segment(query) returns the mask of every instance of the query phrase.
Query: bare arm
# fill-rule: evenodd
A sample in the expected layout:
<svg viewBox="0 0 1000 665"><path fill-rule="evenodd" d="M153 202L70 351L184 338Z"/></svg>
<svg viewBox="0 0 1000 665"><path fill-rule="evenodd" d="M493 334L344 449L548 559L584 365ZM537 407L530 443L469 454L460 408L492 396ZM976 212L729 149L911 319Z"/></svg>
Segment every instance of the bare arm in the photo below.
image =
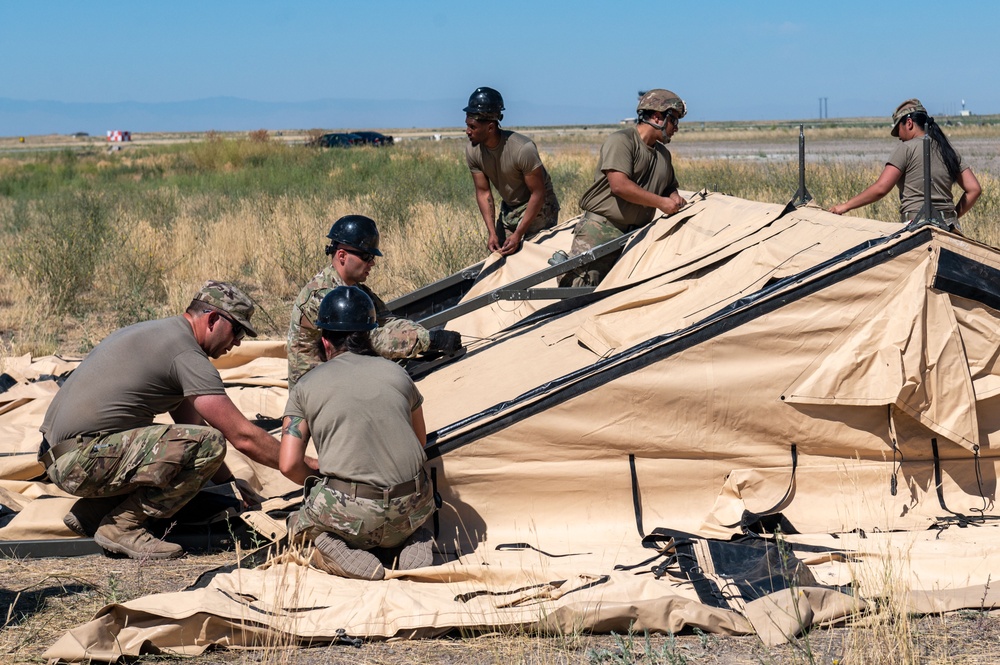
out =
<svg viewBox="0 0 1000 665"><path fill-rule="evenodd" d="M660 210L668 215L676 213L687 202L675 192L665 197L644 190L635 183L624 173L608 169L606 173L612 194L629 202Z"/></svg>
<svg viewBox="0 0 1000 665"><path fill-rule="evenodd" d="M980 184L970 168L962 171L957 182L964 192L956 207L957 215L960 217L966 213L972 208L982 191Z"/></svg>
<svg viewBox="0 0 1000 665"><path fill-rule="evenodd" d="M278 462L278 442L264 430L250 422L237 408L226 394L220 395L202 395L189 398L194 409L207 424L219 430L230 443L238 450L254 461L276 469Z"/></svg>
<svg viewBox="0 0 1000 665"><path fill-rule="evenodd" d="M509 255L514 253L519 249L525 233L541 209L545 198L544 173L541 166L525 175L525 183L531 193L521 220L515 230L506 239L500 250L501 255Z"/></svg>
<svg viewBox="0 0 1000 665"><path fill-rule="evenodd" d="M413 430L421 444L421 446L426 446L426 427L422 410L422 406L421 406L411 412L411 422Z"/></svg>
<svg viewBox="0 0 1000 665"><path fill-rule="evenodd" d="M489 235L488 244L488 248L491 252L500 250L500 245L495 226L495 206L491 188L488 180L485 174L481 172L473 172L472 176L475 186L477 203Z"/></svg>
<svg viewBox="0 0 1000 665"><path fill-rule="evenodd" d="M205 422L194 406L191 399L184 399L179 406L170 412L173 421L177 424L204 425Z"/></svg>
<svg viewBox="0 0 1000 665"><path fill-rule="evenodd" d="M887 164L876 181L862 192L846 202L830 207L829 212L839 215L854 209L859 208L882 199L887 194L895 187L903 173L897 167Z"/></svg>
<svg viewBox="0 0 1000 665"><path fill-rule="evenodd" d="M316 469L312 468L307 464L305 454L310 435L308 425L304 419L300 417L286 416L283 420L282 435L280 446L280 454L279 469L285 477L299 484L304 484L308 477L315 474Z"/></svg>

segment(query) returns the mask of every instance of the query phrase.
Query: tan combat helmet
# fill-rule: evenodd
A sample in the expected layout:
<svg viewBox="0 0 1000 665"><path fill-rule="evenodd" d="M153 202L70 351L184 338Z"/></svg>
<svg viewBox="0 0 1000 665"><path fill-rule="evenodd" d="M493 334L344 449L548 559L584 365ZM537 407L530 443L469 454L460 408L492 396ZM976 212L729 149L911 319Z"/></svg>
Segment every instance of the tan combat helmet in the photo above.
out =
<svg viewBox="0 0 1000 665"><path fill-rule="evenodd" d="M672 91L664 89L653 89L644 93L640 99L636 111L637 113L646 110L664 113L668 110L673 109L677 114L677 118L680 119L686 115L686 105L684 101Z"/></svg>

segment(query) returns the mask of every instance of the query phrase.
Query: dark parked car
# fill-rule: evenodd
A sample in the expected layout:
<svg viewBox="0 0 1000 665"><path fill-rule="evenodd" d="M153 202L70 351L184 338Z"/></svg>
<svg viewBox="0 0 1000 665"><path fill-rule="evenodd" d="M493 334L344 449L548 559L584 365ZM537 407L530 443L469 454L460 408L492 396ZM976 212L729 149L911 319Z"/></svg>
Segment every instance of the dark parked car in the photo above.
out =
<svg viewBox="0 0 1000 665"><path fill-rule="evenodd" d="M353 133L360 137L365 144L381 147L382 146L392 145L394 141L393 137L382 134L378 132L370 131L359 131Z"/></svg>
<svg viewBox="0 0 1000 665"><path fill-rule="evenodd" d="M350 133L330 133L321 135L313 144L320 147L349 147L353 145L360 145L364 143L364 140L356 134Z"/></svg>

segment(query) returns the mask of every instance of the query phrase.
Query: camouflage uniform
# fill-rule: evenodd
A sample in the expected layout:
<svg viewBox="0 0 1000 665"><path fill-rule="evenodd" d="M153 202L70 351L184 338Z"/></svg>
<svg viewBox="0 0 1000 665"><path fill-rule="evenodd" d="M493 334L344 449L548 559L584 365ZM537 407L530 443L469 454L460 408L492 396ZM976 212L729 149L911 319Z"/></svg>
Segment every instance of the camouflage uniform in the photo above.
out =
<svg viewBox="0 0 1000 665"><path fill-rule="evenodd" d="M63 490L75 496L89 498L136 494L146 515L156 518L170 517L191 499L222 465L226 449L225 439L219 431L211 427L190 425L155 425L99 436L81 444L78 449L61 456L47 469L50 480Z"/></svg>
<svg viewBox="0 0 1000 665"><path fill-rule="evenodd" d="M571 251L573 256L579 255L622 236L624 232L608 220L602 221L585 213L584 217L579 220L574 230L573 240ZM601 280L611 269L621 255L621 250L611 253L583 267L564 274L559 280L559 285L564 287L569 286L576 287L597 286Z"/></svg>
<svg viewBox="0 0 1000 665"><path fill-rule="evenodd" d="M286 347L288 362L288 383L290 389L307 372L322 362L319 352L320 331L314 326L323 297L332 289L345 284L333 266L328 266L315 276L300 292L293 305ZM406 319L392 317L384 302L365 285L359 284L375 305L379 328L371 332L372 347L383 357L390 359L411 358L427 351L430 345L430 337L428 331L420 325Z"/></svg>
<svg viewBox="0 0 1000 665"><path fill-rule="evenodd" d="M526 230L523 239L529 239L541 231L555 226L558 222L559 206L557 200L548 198L543 201L542 206L535 218ZM512 209L505 202L501 202L500 209L495 226L499 242L503 243L508 232L514 232L521 221L527 206L527 202Z"/></svg>
<svg viewBox="0 0 1000 665"><path fill-rule="evenodd" d="M84 498L134 495L142 512L151 517L170 517L183 507L221 467L227 448L222 432L202 424L154 424L156 414L175 412L186 400L211 395L225 396L225 385L184 315L163 319L137 323L109 334L75 369L50 403L40 429L44 437L38 459L48 465L47 474L51 481L66 492ZM233 285L213 280L207 282L192 300L193 305L225 311L234 326L242 326L251 337L257 334L250 322L255 307L249 297ZM66 448L53 460L54 448Z"/></svg>
<svg viewBox="0 0 1000 665"><path fill-rule="evenodd" d="M321 533L328 532L343 540L352 548L367 550L377 547L382 548L399 547L412 534L429 519L434 510L433 491L422 471L423 482L416 493L384 500L360 498L328 487L322 479L313 478L314 484L307 483L303 506L296 515L292 536L304 533L312 540Z"/></svg>

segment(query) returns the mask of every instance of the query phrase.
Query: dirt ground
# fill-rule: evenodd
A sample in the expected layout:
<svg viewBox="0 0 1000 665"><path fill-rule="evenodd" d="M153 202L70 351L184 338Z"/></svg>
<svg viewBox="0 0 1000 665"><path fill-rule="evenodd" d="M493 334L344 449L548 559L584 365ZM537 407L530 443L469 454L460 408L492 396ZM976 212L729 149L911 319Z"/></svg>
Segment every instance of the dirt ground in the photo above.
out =
<svg viewBox="0 0 1000 665"><path fill-rule="evenodd" d="M783 663L996 663L999 655L1000 618L977 611L905 621L910 654L883 643L874 643L875 634L866 636L865 629L841 627L818 629L793 644L767 648L756 637L733 637L687 632L677 636L611 635L582 635L542 637L525 634L453 635L442 639L329 645L301 646L287 649L215 650L191 660L198 665L216 665L240 663L360 664L390 664L405 663L443 665L470 663L509 665L513 663L715 663L720 664ZM139 562L96 555L53 559L0 559L0 606L4 622L0 635L0 663L39 663L43 652L66 631L87 621L103 606L154 593L183 590L203 573L236 562L236 552L219 552L160 562ZM142 662L166 662L168 656L147 656Z"/></svg>

